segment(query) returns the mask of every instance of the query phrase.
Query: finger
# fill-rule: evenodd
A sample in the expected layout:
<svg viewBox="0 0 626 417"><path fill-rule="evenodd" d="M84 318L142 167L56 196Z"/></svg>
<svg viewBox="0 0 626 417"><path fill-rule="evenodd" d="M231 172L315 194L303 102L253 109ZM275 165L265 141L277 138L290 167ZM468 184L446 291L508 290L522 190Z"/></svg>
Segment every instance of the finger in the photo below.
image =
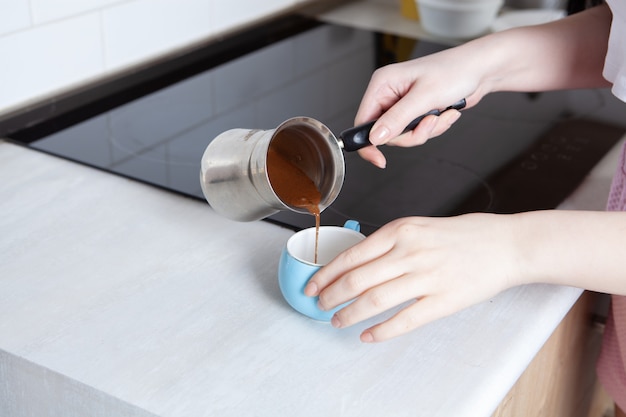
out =
<svg viewBox="0 0 626 417"><path fill-rule="evenodd" d="M387 146L408 147L418 146L425 143L428 139L432 137L432 133L438 122L438 117L433 115L425 117L416 128L397 137L392 139L386 143Z"/></svg>
<svg viewBox="0 0 626 417"><path fill-rule="evenodd" d="M384 169L386 166L386 159L382 152L374 146L368 146L357 151L362 158L367 161L371 163L379 168Z"/></svg>
<svg viewBox="0 0 626 417"><path fill-rule="evenodd" d="M395 104L385 111L375 123L370 131L369 138L371 143L377 146L385 144L394 138L398 137L410 122L418 115L423 113L416 113L416 106L411 94L409 93L397 101Z"/></svg>
<svg viewBox="0 0 626 417"><path fill-rule="evenodd" d="M410 300L412 292L410 286L410 281L399 279L405 275L406 262L401 262L399 255L394 255L392 250L375 259L360 265L342 274L319 293L319 302L320 309L329 310L358 297L365 297L365 301L359 301L354 309L362 309L354 320L347 320L353 325L359 318L364 317L368 302L373 302L372 308L381 308L383 304L389 308L395 306L394 301L403 297L402 301ZM399 284L406 281L405 290L400 289Z"/></svg>
<svg viewBox="0 0 626 417"><path fill-rule="evenodd" d="M368 85L359 105L355 118L355 125L360 125L376 119L401 98L404 93L395 88L389 83L397 78L393 73L396 65L392 64L378 69L373 73Z"/></svg>
<svg viewBox="0 0 626 417"><path fill-rule="evenodd" d="M409 280L406 275L392 280L389 280L382 285L378 285L368 290L362 294L353 302L336 313L332 322L334 327L341 328L351 326L357 323L370 318L410 300L420 298L422 284L416 280Z"/></svg>
<svg viewBox="0 0 626 417"><path fill-rule="evenodd" d="M418 115L431 110L426 108L427 104L421 94L414 90L414 78L406 75L412 72L408 70L412 64L405 62L385 66L375 71L360 103L354 123L358 125L378 119L370 132L370 141L375 145L380 145L401 134L405 127Z"/></svg>
<svg viewBox="0 0 626 417"><path fill-rule="evenodd" d="M447 131L461 116L461 112L454 110L449 110L444 112L439 116L430 115L424 118L415 129L389 141L386 145L390 146L411 147L423 144L430 139L439 136Z"/></svg>
<svg viewBox="0 0 626 417"><path fill-rule="evenodd" d="M321 291L333 282L355 268L378 258L389 251L393 245L393 240L389 239L384 227L375 232L371 235L357 244L343 252L312 276L304 290L306 296L315 296L319 295Z"/></svg>
<svg viewBox="0 0 626 417"><path fill-rule="evenodd" d="M442 134L448 130L456 121L458 121L462 114L460 111L453 109L444 111L437 119L437 123L431 132L431 138L438 136Z"/></svg>
<svg viewBox="0 0 626 417"><path fill-rule="evenodd" d="M389 319L366 330L361 335L361 341L368 343L377 342L381 342L407 333L426 324L447 316L451 314L456 310L449 307L454 303L446 302L445 297L432 296L428 296L418 300L414 303L401 310Z"/></svg>
<svg viewBox="0 0 626 417"><path fill-rule="evenodd" d="M444 109L448 104L442 104L443 96L434 101L429 100L423 88L418 88L417 83L411 82L402 86L397 92L396 102L391 104L381 115L373 126L370 132L370 141L375 145L385 144L390 140L400 135L405 128L417 117L426 113L434 109Z"/></svg>

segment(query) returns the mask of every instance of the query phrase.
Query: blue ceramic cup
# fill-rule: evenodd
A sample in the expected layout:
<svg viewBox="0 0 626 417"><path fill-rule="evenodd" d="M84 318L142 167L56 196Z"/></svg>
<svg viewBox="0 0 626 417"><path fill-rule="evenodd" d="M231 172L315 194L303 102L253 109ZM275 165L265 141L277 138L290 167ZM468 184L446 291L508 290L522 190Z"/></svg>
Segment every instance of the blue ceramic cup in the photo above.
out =
<svg viewBox="0 0 626 417"><path fill-rule="evenodd" d="M348 220L343 227L331 226L322 226L319 231L318 254L317 264L314 262L315 250L315 227L299 231L290 238L282 252L278 270L279 287L286 301L297 311L311 318L321 321L330 321L334 313L344 306L343 305L329 311L322 311L317 306L317 297L309 297L304 294L304 289L310 278L324 265L328 263L339 254L364 239L364 235L359 232L360 228L359 223L353 220Z"/></svg>

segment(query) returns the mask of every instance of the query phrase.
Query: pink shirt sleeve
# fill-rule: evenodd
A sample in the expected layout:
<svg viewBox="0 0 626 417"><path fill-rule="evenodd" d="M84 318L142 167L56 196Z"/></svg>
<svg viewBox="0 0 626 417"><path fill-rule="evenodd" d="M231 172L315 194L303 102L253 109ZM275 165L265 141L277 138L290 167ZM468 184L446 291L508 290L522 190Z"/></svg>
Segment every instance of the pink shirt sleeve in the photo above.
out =
<svg viewBox="0 0 626 417"><path fill-rule="evenodd" d="M626 102L626 0L606 0L613 14L607 54L603 72L603 77L613 84L612 93L622 101Z"/></svg>

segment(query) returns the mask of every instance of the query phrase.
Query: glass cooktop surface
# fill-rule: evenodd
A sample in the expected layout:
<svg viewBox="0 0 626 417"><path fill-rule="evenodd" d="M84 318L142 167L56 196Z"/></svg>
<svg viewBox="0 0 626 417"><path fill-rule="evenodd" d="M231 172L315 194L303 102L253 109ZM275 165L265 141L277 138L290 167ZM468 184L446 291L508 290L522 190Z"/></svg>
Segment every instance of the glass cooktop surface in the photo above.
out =
<svg viewBox="0 0 626 417"><path fill-rule="evenodd" d="M293 116L310 116L324 123L336 134L351 126L360 100L374 69L388 63L414 58L445 49L443 45L319 22L299 16L291 16L164 61L146 69L64 98L62 103L44 103L38 111L47 116L30 128L14 129L6 135L17 143L205 201L199 183L200 160L208 143L219 134L231 128L272 129ZM348 219L357 219L367 234L394 218L412 215L443 216L475 211L507 213L556 207L580 182L586 174L623 134L625 129L594 120L608 103L597 90L539 93L500 93L487 96L478 106L463 111L462 117L447 133L416 148L381 147L389 162L383 171L360 159L356 153L345 153L346 178L338 199L322 213L322 224L341 224ZM295 229L315 225L311 215L282 212L267 219Z"/></svg>

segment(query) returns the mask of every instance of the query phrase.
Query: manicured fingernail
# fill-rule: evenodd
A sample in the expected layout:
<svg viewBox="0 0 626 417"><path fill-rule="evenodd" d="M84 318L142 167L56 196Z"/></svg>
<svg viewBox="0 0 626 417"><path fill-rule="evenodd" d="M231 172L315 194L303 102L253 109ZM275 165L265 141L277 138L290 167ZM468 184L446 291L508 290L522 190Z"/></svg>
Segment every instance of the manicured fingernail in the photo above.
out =
<svg viewBox="0 0 626 417"><path fill-rule="evenodd" d="M428 117L426 120L426 128L429 133L432 133L437 125L438 119L437 117Z"/></svg>
<svg viewBox="0 0 626 417"><path fill-rule="evenodd" d="M374 161L374 165L379 168L381 169L385 169L386 167L386 159L382 157L380 158L378 158Z"/></svg>
<svg viewBox="0 0 626 417"><path fill-rule="evenodd" d="M317 285L313 282L310 282L305 286L304 291L305 295L310 296L316 296L318 293L318 289Z"/></svg>
<svg viewBox="0 0 626 417"><path fill-rule="evenodd" d="M375 129L370 132L370 142L375 145L379 145L384 143L386 138L389 136L389 131L386 127L382 126Z"/></svg>
<svg viewBox="0 0 626 417"><path fill-rule="evenodd" d="M363 343L370 343L374 342L374 340L373 336L370 331L366 331L361 334L360 339Z"/></svg>
<svg viewBox="0 0 626 417"><path fill-rule="evenodd" d="M332 319L331 320L331 325L336 328L341 328L341 323L337 316L338 315L333 315Z"/></svg>
<svg viewBox="0 0 626 417"><path fill-rule="evenodd" d="M457 111L456 113L455 111L451 117L450 124L452 124L454 123L461 117L462 113Z"/></svg>

